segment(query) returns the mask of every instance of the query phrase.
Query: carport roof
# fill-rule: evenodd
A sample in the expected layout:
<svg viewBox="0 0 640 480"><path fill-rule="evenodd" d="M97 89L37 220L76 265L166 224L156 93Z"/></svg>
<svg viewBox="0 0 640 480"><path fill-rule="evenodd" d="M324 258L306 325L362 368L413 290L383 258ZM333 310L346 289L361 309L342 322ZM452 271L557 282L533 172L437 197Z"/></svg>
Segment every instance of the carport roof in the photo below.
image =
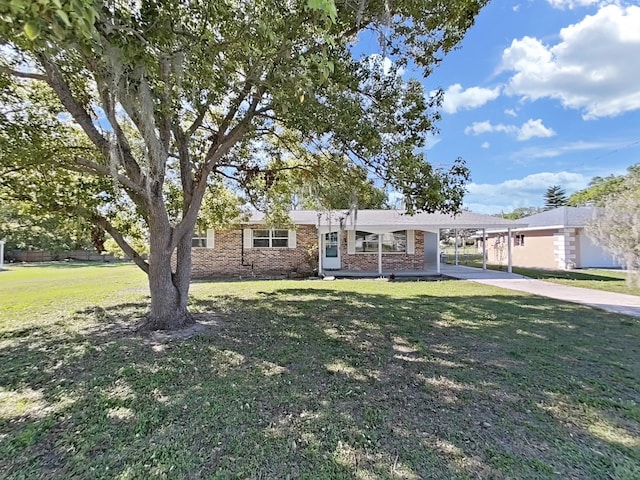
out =
<svg viewBox="0 0 640 480"><path fill-rule="evenodd" d="M456 228L460 229L505 228L521 228L526 227L527 223L509 220L498 217L467 212L462 212L455 216L441 213L421 213L410 215L400 210L373 210L343 211L292 210L288 213L293 223L297 225L315 225L321 227L340 225L347 230L352 230L363 227L396 227L400 229L415 229ZM248 224L261 224L264 219L264 214L260 212L254 212L250 217Z"/></svg>

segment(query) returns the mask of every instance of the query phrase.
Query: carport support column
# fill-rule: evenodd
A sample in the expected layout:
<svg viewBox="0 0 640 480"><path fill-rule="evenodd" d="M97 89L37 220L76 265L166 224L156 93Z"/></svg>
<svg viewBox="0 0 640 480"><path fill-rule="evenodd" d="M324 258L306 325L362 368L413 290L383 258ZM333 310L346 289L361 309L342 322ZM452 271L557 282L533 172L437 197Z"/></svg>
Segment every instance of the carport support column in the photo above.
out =
<svg viewBox="0 0 640 480"><path fill-rule="evenodd" d="M486 240L486 230L484 227L482 230L482 250L483 262L482 266L483 270L487 270Z"/></svg>
<svg viewBox="0 0 640 480"><path fill-rule="evenodd" d="M454 247L455 265L458 266L458 230L456 229L454 229L454 241L455 243Z"/></svg>
<svg viewBox="0 0 640 480"><path fill-rule="evenodd" d="M507 243L508 249L508 272L512 274L512 235L511 228L507 228L508 235L508 239L507 237L508 245Z"/></svg>
<svg viewBox="0 0 640 480"><path fill-rule="evenodd" d="M436 235L436 246L437 244L436 253L436 271L438 275L441 273L441 261L440 240L440 229L438 229Z"/></svg>
<svg viewBox="0 0 640 480"><path fill-rule="evenodd" d="M382 234L378 234L378 272L381 276L382 274Z"/></svg>
<svg viewBox="0 0 640 480"><path fill-rule="evenodd" d="M319 230L318 233L318 276L321 276L323 272L322 255L323 248L322 241L322 234Z"/></svg>

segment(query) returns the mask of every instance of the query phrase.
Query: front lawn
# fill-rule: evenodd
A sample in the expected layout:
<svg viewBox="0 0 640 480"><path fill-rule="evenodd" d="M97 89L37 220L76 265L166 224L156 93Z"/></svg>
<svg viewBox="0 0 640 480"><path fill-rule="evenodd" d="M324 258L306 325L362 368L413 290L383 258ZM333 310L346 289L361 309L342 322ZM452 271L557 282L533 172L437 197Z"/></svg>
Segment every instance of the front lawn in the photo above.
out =
<svg viewBox="0 0 640 480"><path fill-rule="evenodd" d="M5 478L310 478L379 479L551 478L640 479L640 322L634 318L467 282L388 282L379 280L194 282L192 309L210 327L192 339L172 339L135 333L147 301L144 277L129 265L68 268L42 267L38 275L26 274L26 266L0 273L0 477Z"/></svg>

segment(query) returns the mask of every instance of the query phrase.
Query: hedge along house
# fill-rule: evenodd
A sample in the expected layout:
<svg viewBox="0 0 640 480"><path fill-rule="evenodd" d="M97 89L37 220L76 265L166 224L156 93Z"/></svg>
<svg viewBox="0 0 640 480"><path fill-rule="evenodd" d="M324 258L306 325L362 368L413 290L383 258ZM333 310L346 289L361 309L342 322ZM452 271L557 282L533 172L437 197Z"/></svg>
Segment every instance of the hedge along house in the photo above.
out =
<svg viewBox="0 0 640 480"><path fill-rule="evenodd" d="M507 237L507 233L504 228L488 231L485 244L489 263L504 264L505 247L512 247L512 265L523 267L567 270L575 268L615 268L621 265L601 247L595 244L585 233L585 224L592 218L596 211L594 207L575 207L563 206L526 217L517 220L528 225L524 228L519 228L514 232L510 241Z"/></svg>
<svg viewBox="0 0 640 480"><path fill-rule="evenodd" d="M217 231L210 230L194 237L192 253L192 273L194 277L213 276L259 276L302 275L314 272L347 276L406 275L440 275L440 229L470 229L505 228L509 230L527 225L501 218L464 212L456 216L424 213L412 215L396 210L320 211L293 210L289 214L293 226L286 228L275 228L264 225L264 215L256 212L239 228Z"/></svg>

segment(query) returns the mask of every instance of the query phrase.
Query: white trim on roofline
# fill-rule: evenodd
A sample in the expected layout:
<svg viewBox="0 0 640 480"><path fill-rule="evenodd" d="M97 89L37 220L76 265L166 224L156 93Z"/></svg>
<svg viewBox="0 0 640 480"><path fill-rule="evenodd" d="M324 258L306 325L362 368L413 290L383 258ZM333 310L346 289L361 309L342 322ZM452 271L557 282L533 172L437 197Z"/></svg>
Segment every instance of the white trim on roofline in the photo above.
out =
<svg viewBox="0 0 640 480"><path fill-rule="evenodd" d="M564 225L549 225L551 226L546 226L526 227L522 228L514 227L510 227L515 233L516 229L518 232L523 231L550 230L564 229L569 228L573 229L580 228L584 227L571 227ZM507 232L508 228L503 228L499 229L487 229L486 232L487 235L494 233L503 233ZM473 236L477 236L481 237L483 235L480 233L478 233Z"/></svg>

